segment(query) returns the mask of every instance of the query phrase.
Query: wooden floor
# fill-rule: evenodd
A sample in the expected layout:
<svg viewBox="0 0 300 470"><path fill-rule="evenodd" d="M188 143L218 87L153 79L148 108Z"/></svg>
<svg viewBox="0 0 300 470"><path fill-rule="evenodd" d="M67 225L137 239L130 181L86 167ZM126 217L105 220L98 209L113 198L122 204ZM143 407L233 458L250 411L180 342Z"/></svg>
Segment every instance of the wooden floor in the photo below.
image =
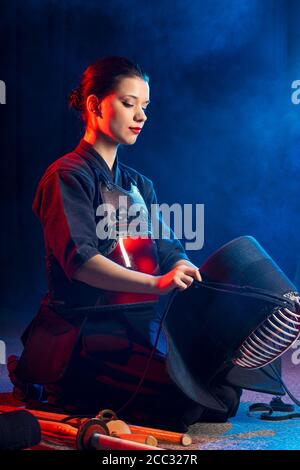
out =
<svg viewBox="0 0 300 470"><path fill-rule="evenodd" d="M192 436L193 444L185 449L201 449L205 450L214 449L237 449L241 450L246 449L300 449L300 419L275 422L270 422L262 421L257 417L250 418L247 414L248 404L256 402L262 402L269 403L273 396L245 391L242 396L241 404L236 417L232 418L228 423L216 424L218 423L199 423L195 424L189 428L189 434ZM295 348L288 351L283 360L283 378L287 385L294 395L300 399L300 350L298 344ZM12 387L7 375L6 365L0 364L0 405L20 406L23 404L14 400L10 392ZM43 440L39 448L47 450L70 449L70 447ZM17 352L15 340L7 343L11 352ZM169 444L162 447L182 449L182 447ZM286 402L292 402L286 395L283 399ZM296 408L295 411L300 412L300 408Z"/></svg>
<svg viewBox="0 0 300 470"><path fill-rule="evenodd" d="M159 443L159 446L168 449L191 450L256 450L260 449L265 450L300 450L300 419L275 422L260 421L259 416L249 417L247 414L249 403L242 402L240 406L237 416L231 419L226 423L197 423L190 427L188 432L192 439L192 443L189 447L184 447L180 445L166 444ZM40 444L31 450L74 450L76 446L63 443L59 438L55 439L51 438L43 438ZM2 393L0 396L0 405L19 406L23 404L15 401L10 393ZM299 408L294 411L300 412Z"/></svg>

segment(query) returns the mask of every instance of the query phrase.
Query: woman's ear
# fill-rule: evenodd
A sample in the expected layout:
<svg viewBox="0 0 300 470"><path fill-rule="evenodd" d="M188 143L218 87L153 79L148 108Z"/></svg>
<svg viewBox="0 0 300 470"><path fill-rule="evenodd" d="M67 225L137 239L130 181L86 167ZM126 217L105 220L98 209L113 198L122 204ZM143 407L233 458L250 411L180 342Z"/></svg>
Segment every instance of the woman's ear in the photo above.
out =
<svg viewBox="0 0 300 470"><path fill-rule="evenodd" d="M87 111L94 114L98 117L98 116L102 117L100 103L98 97L95 95L90 95L87 97L87 101L86 103L87 107Z"/></svg>

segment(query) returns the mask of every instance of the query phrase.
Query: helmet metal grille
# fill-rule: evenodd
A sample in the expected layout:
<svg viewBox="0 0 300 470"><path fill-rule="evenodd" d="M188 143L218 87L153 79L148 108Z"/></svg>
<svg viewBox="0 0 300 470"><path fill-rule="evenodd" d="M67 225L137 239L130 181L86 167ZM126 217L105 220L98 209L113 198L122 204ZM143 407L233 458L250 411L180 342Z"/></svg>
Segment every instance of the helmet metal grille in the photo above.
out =
<svg viewBox="0 0 300 470"><path fill-rule="evenodd" d="M286 307L276 307L273 311L248 337L242 344L233 360L234 364L247 369L256 369L264 366L272 362L290 348L300 335L300 298L298 293L288 293L284 295L295 302L295 312Z"/></svg>

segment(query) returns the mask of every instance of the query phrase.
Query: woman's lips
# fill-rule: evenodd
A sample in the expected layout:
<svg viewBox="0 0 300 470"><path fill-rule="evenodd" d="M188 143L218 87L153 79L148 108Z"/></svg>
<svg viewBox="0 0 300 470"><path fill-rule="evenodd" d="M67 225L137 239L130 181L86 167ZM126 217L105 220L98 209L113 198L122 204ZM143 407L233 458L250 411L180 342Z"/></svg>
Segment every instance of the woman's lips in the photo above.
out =
<svg viewBox="0 0 300 470"><path fill-rule="evenodd" d="M129 128L133 133L138 134L141 132L141 128L133 128L131 127Z"/></svg>

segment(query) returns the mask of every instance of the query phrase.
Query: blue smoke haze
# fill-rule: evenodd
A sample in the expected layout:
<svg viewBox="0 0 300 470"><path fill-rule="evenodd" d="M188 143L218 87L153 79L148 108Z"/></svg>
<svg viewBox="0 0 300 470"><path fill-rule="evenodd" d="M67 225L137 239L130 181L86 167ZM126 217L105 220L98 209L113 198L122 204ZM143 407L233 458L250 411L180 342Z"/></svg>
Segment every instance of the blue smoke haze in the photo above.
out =
<svg viewBox="0 0 300 470"><path fill-rule="evenodd" d="M30 179L35 183L48 163L75 147L81 135L81 127L77 118L68 111L65 99L69 91L78 84L82 71L92 60L107 55L124 55L138 62L150 76L151 98L147 125L134 147L120 147L120 159L153 179L160 202L205 203L205 244L201 252L190 252L191 260L200 265L217 247L235 237L246 234L253 235L293 280L299 257L299 164L300 108L291 103L291 82L300 78L297 17L300 21L300 10L295 1L271 0L167 0L161 1L113 0L109 2L74 0L66 1L29 1L17 4L3 20L3 29L8 31L12 18L16 18L15 32L19 46L17 57L4 57L8 65L17 64L17 70L22 73L18 96L21 101L18 119L22 134L19 151L33 154L31 168L24 168L23 181ZM24 196L27 212L31 210L34 185ZM40 103L46 103L46 113L41 120ZM32 231L25 236L25 243L31 243ZM62 124L57 126L57 116L63 114ZM35 262L43 262L42 254ZM46 149L43 142L50 142ZM28 123L28 108L31 118Z"/></svg>

